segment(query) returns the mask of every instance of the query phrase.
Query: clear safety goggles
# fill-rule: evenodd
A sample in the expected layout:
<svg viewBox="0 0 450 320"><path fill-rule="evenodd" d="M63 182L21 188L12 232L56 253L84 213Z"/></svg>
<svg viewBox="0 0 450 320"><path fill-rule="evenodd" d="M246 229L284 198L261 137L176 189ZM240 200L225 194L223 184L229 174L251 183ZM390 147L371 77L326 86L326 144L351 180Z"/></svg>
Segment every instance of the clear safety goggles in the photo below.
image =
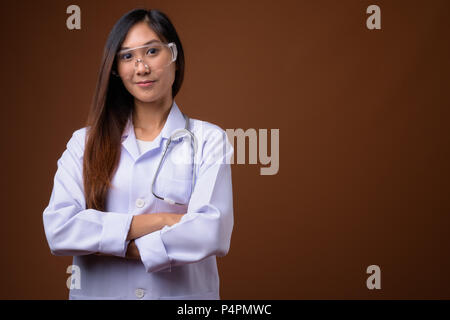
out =
<svg viewBox="0 0 450 320"><path fill-rule="evenodd" d="M145 45L119 51L117 55L118 63L128 67L134 66L135 70L141 61L147 70L156 70L163 69L170 65L172 62L176 61L177 55L177 51L176 44L173 42L167 44L158 41Z"/></svg>

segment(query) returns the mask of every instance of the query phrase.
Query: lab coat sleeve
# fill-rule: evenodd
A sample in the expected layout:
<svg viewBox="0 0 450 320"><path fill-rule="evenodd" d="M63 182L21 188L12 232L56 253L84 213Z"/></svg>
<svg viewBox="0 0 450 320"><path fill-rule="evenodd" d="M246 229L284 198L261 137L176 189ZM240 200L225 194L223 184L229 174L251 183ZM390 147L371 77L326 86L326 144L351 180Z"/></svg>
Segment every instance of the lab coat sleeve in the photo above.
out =
<svg viewBox="0 0 450 320"><path fill-rule="evenodd" d="M57 169L54 179L54 183L49 203L43 213L43 221L46 238L52 254L59 256L70 256L91 254L97 252L121 257L125 256L129 241L126 241L131 222L132 215L113 212L104 212L92 209L86 209L82 173L82 166L84 147L85 128L74 132L67 144L67 148L57 162Z"/></svg>
<svg viewBox="0 0 450 320"><path fill-rule="evenodd" d="M136 245L140 253L141 259L147 272L170 271L171 267L196 262L213 255L220 257L225 256L229 250L234 220L233 212L232 180L230 163L234 150L228 140L225 131L217 128L204 145L196 182L189 204L187 212L178 223L171 226L166 226L162 229L146 235L135 240Z"/></svg>

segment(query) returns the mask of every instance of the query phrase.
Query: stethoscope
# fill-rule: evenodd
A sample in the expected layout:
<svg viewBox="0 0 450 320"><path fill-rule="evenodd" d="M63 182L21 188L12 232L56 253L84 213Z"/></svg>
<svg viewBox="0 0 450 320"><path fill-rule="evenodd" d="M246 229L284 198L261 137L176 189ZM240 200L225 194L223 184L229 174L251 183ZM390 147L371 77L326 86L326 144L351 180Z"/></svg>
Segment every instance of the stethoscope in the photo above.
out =
<svg viewBox="0 0 450 320"><path fill-rule="evenodd" d="M186 205L186 203L179 203L174 200L167 197L163 197L156 194L154 190L154 186L157 178L161 169L163 163L165 159L165 156L171 143L181 137L185 137L187 133L190 137L190 142L193 151L192 156L192 165L193 163L192 172L192 180L190 194L188 200L192 193L195 183L195 158L197 151L197 141L195 136L189 129L189 117L183 113L182 113L185 120L185 127L182 129L178 129L173 132L169 138L164 149L161 159L159 163L152 182L151 189L152 194L157 198L171 204L182 205Z"/></svg>

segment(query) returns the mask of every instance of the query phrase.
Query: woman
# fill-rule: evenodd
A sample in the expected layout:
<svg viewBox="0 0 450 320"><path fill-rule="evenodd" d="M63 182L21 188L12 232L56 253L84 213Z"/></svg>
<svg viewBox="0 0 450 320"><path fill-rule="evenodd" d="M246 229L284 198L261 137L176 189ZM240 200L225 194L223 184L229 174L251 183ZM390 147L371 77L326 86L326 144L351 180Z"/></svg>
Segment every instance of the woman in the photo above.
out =
<svg viewBox="0 0 450 320"><path fill-rule="evenodd" d="M110 33L106 43L95 96L86 127L74 132L59 160L49 204L43 213L45 233L52 254L73 256L73 264L79 271L79 283L70 287L69 299L219 299L219 281L216 258L228 254L233 226L233 205L230 161L234 151L222 129L211 123L184 117L174 99L182 84L184 72L184 57L182 45L172 24L166 15L157 10L134 9L121 17Z"/></svg>

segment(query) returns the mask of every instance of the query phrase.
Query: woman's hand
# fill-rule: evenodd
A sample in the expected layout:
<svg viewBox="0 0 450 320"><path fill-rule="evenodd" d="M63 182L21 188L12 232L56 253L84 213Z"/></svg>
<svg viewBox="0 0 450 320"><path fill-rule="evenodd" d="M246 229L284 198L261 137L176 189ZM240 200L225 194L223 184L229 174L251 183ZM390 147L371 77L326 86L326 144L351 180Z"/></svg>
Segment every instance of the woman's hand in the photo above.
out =
<svg viewBox="0 0 450 320"><path fill-rule="evenodd" d="M96 254L94 255L101 256L113 256L115 255L101 253L99 252L93 254Z"/></svg>
<svg viewBox="0 0 450 320"><path fill-rule="evenodd" d="M130 259L136 259L140 260L140 254L138 249L136 245L134 240L133 240L129 242L126 253L125 258ZM100 256L115 256L110 254L105 254L98 252L93 254Z"/></svg>
<svg viewBox="0 0 450 320"><path fill-rule="evenodd" d="M126 254L126 258L129 259L139 259L140 261L140 254L138 249L136 245L134 240L133 240L129 242L128 248Z"/></svg>
<svg viewBox="0 0 450 320"><path fill-rule="evenodd" d="M133 216L128 235L127 236L127 240L132 240L161 229L166 225L170 226L178 222L181 218L183 214L171 213L158 213L142 214Z"/></svg>
<svg viewBox="0 0 450 320"><path fill-rule="evenodd" d="M132 224L130 230L129 237L136 237L140 237L151 232L161 229L166 225L172 226L180 221L182 217L185 213L167 213L162 213L145 214L133 217ZM140 259L140 254L138 249L134 241L135 238L133 238L129 243L125 257L129 259ZM104 254L99 252L94 255L103 256L113 256L109 254ZM132 227L133 231L131 231Z"/></svg>
<svg viewBox="0 0 450 320"><path fill-rule="evenodd" d="M163 219L163 221L164 225L168 225L171 226L174 224L178 223L181 219L182 217L185 213L159 213Z"/></svg>
<svg viewBox="0 0 450 320"><path fill-rule="evenodd" d="M163 225L167 225L171 226L174 224L179 222L184 214L174 213L156 213L152 215L156 215L160 217L161 217ZM128 248L126 254L126 258L131 259L141 259L139 251L136 245L134 240L131 240L128 246Z"/></svg>

